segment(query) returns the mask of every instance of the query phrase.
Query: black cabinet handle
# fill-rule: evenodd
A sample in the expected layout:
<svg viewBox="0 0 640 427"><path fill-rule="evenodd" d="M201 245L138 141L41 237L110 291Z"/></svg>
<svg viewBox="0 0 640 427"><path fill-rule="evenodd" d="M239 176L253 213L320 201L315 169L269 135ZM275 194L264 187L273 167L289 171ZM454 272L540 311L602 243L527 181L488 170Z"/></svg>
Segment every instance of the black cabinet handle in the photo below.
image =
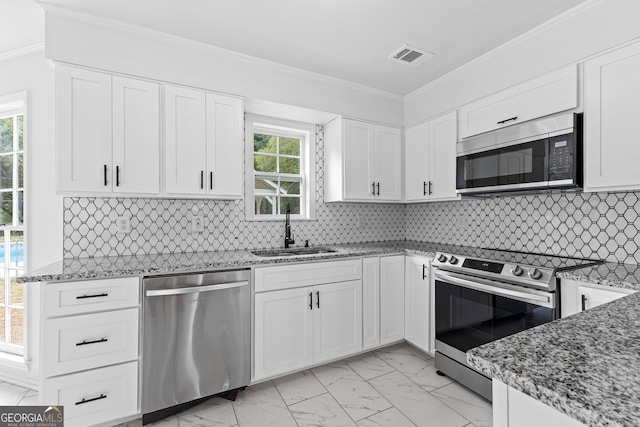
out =
<svg viewBox="0 0 640 427"><path fill-rule="evenodd" d="M84 398L80 401L75 403L75 405L79 405L92 402L95 401L107 398L107 395L103 394L102 394L99 396L94 398L86 399Z"/></svg>
<svg viewBox="0 0 640 427"><path fill-rule="evenodd" d="M379 197L380 193L380 184L378 181L377 186L377 194Z"/></svg>
<svg viewBox="0 0 640 427"><path fill-rule="evenodd" d="M316 292L317 300L317 308L320 308L320 302L319 304L320 299L319 295L319 291Z"/></svg>
<svg viewBox="0 0 640 427"><path fill-rule="evenodd" d="M204 189L204 171L201 171L200 177L200 181L201 189Z"/></svg>
<svg viewBox="0 0 640 427"><path fill-rule="evenodd" d="M423 182L423 195L427 195L427 191L426 186L427 188L427 183L425 182Z"/></svg>
<svg viewBox="0 0 640 427"><path fill-rule="evenodd" d="M93 298L106 297L110 294L106 293L102 293L100 294L86 295L77 296L76 299L86 299Z"/></svg>
<svg viewBox="0 0 640 427"><path fill-rule="evenodd" d="M375 182L373 182L372 185L372 195L376 196L374 195L376 195L375 186Z"/></svg>
<svg viewBox="0 0 640 427"><path fill-rule="evenodd" d="M428 188L429 186L428 194L431 195L432 193L432 183L433 182L429 181L429 185Z"/></svg>
<svg viewBox="0 0 640 427"><path fill-rule="evenodd" d="M503 124L510 121L514 121L517 120L518 117L516 116L511 118L510 118L500 121L497 122L497 124Z"/></svg>
<svg viewBox="0 0 640 427"><path fill-rule="evenodd" d="M119 166L116 166L116 186L119 186L120 177L119 176Z"/></svg>
<svg viewBox="0 0 640 427"><path fill-rule="evenodd" d="M104 186L107 186L108 185L107 176L107 166L105 163L104 168Z"/></svg>
<svg viewBox="0 0 640 427"><path fill-rule="evenodd" d="M210 186L210 190L214 189L213 188L213 172L210 172L209 176Z"/></svg>
<svg viewBox="0 0 640 427"><path fill-rule="evenodd" d="M426 274L425 272L427 267L424 263L423 265L422 272L422 279L425 280L426 278Z"/></svg>
<svg viewBox="0 0 640 427"><path fill-rule="evenodd" d="M581 305L582 311L585 311L586 309L586 303L587 299L585 295L583 293L581 296Z"/></svg>
<svg viewBox="0 0 640 427"><path fill-rule="evenodd" d="M102 338L102 339L90 341L83 340L82 342L78 343L76 343L76 346L80 346L94 344L99 343L108 342L108 339L106 338Z"/></svg>
<svg viewBox="0 0 640 427"><path fill-rule="evenodd" d="M310 297L309 302L310 300L309 305L309 307L312 311L313 307L313 294L311 291L309 294L309 299Z"/></svg>

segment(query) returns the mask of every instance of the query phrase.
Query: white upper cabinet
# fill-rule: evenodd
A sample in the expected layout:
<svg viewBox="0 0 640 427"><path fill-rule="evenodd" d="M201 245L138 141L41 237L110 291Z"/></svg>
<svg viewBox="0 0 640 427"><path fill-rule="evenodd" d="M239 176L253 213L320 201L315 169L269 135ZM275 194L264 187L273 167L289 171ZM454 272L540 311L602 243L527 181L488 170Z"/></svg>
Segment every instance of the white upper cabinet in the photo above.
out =
<svg viewBox="0 0 640 427"><path fill-rule="evenodd" d="M242 197L243 150L243 103L241 99L175 86L165 86L165 148L164 189L167 194L176 195L199 195L232 199Z"/></svg>
<svg viewBox="0 0 640 427"><path fill-rule="evenodd" d="M460 108L460 137L465 138L562 111L573 109L578 106L578 82L577 65L573 65L525 82L496 93L466 105Z"/></svg>
<svg viewBox="0 0 640 427"><path fill-rule="evenodd" d="M159 84L111 75L59 65L56 68L56 92L58 163L58 191L62 193L126 193L159 194L159 164L160 142L159 117Z"/></svg>
<svg viewBox="0 0 640 427"><path fill-rule="evenodd" d="M409 202L446 200L457 199L456 188L456 153L457 131L457 115L455 111L406 130L405 135L405 200Z"/></svg>
<svg viewBox="0 0 640 427"><path fill-rule="evenodd" d="M383 202L400 201L402 196L401 157L402 153L400 129L345 119L337 119L325 125L325 201L378 201Z"/></svg>
<svg viewBox="0 0 640 427"><path fill-rule="evenodd" d="M640 189L640 145L637 141L637 121L640 116L640 42L608 53L585 62L584 77L585 104L584 109L585 191L620 191Z"/></svg>

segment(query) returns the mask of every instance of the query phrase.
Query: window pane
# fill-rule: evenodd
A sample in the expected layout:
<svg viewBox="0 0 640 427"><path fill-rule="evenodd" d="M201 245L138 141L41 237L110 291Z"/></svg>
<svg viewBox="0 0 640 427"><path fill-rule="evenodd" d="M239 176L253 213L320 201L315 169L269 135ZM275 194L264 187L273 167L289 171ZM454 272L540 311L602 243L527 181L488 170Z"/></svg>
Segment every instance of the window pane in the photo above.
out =
<svg viewBox="0 0 640 427"><path fill-rule="evenodd" d="M256 178L255 181L255 195L276 195L278 187L277 181L271 180L270 179Z"/></svg>
<svg viewBox="0 0 640 427"><path fill-rule="evenodd" d="M4 273L1 278L0 276L0 306L0 311L4 310L3 304L4 305L5 303L5 292L4 277Z"/></svg>
<svg viewBox="0 0 640 427"><path fill-rule="evenodd" d="M10 278L10 298L11 296L10 304L15 305L23 306L23 291L24 285L20 283L17 283L16 279L18 272L14 270L10 272L11 277Z"/></svg>
<svg viewBox="0 0 640 427"><path fill-rule="evenodd" d="M5 307L2 305L0 305L0 341L6 342L5 341L6 337L5 336Z"/></svg>
<svg viewBox="0 0 640 427"><path fill-rule="evenodd" d="M285 215L286 211L286 205L289 204L291 208L291 214L300 214L300 198L286 197L281 197L280 200L280 213Z"/></svg>
<svg viewBox="0 0 640 427"><path fill-rule="evenodd" d="M24 225L24 191L19 191L17 192L18 200L18 221L17 225Z"/></svg>
<svg viewBox="0 0 640 427"><path fill-rule="evenodd" d="M13 155L7 155L3 156L0 156L0 189L9 189L13 188Z"/></svg>
<svg viewBox="0 0 640 427"><path fill-rule="evenodd" d="M280 154L299 156L300 154L300 140L292 138L280 137Z"/></svg>
<svg viewBox="0 0 640 427"><path fill-rule="evenodd" d="M280 185L280 190L283 195L299 195L300 193L300 182L298 181L291 181L281 180Z"/></svg>
<svg viewBox="0 0 640 427"><path fill-rule="evenodd" d="M13 217L13 192L0 192L0 225L12 225Z"/></svg>
<svg viewBox="0 0 640 427"><path fill-rule="evenodd" d="M9 257L11 265L15 267L20 267L24 266L24 231L11 231L10 238L10 255Z"/></svg>
<svg viewBox="0 0 640 427"><path fill-rule="evenodd" d="M24 310L19 308L10 308L11 318L11 343L13 344L23 346L23 336Z"/></svg>
<svg viewBox="0 0 640 427"><path fill-rule="evenodd" d="M25 116L22 115L18 116L18 150L23 150L24 148L23 136L24 130L24 117Z"/></svg>
<svg viewBox="0 0 640 427"><path fill-rule="evenodd" d="M300 158L288 158L280 157L280 173L295 174L300 174Z"/></svg>
<svg viewBox="0 0 640 427"><path fill-rule="evenodd" d="M5 153L13 151L13 127L14 117L8 117L6 118L0 119L0 153Z"/></svg>
<svg viewBox="0 0 640 427"><path fill-rule="evenodd" d="M255 196L255 210L256 214L261 215L273 215L277 214L276 208L276 204L277 196Z"/></svg>
<svg viewBox="0 0 640 427"><path fill-rule="evenodd" d="M273 154L277 153L277 138L276 136L261 134L254 134L254 152L273 153Z"/></svg>
<svg viewBox="0 0 640 427"><path fill-rule="evenodd" d="M269 156L256 154L254 157L254 170L261 172L277 172L277 156Z"/></svg>
<svg viewBox="0 0 640 427"><path fill-rule="evenodd" d="M17 187L19 188L23 188L24 186L24 179L23 164L24 154L22 153L18 153L17 156L17 162L18 162L17 166L18 170L17 169L18 177L18 183Z"/></svg>

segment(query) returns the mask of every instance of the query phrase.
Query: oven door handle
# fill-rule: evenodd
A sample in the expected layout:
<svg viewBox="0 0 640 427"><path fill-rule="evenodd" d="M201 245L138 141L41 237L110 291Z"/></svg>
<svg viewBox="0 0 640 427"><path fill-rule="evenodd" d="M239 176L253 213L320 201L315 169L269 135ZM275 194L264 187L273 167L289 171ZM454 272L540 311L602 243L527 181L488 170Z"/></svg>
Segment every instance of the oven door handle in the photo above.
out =
<svg viewBox="0 0 640 427"><path fill-rule="evenodd" d="M499 282L497 282L485 279L473 278L473 280L466 279L452 273L447 273L436 269L435 274L436 279L448 283L494 295L501 296L532 304L549 308L555 308L555 299L553 294L544 295L503 288Z"/></svg>

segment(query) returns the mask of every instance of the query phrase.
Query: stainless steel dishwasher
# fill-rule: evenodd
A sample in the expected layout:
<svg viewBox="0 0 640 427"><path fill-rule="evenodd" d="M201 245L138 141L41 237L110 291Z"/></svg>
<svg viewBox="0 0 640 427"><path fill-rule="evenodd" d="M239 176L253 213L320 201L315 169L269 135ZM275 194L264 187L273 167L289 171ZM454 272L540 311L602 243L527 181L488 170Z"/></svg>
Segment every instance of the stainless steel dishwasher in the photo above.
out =
<svg viewBox="0 0 640 427"><path fill-rule="evenodd" d="M155 421L192 406L203 398L224 392L228 398L235 399L235 392L250 383L250 269L200 274L189 274L143 278L143 342L142 353L143 365L142 402L143 424Z"/></svg>

